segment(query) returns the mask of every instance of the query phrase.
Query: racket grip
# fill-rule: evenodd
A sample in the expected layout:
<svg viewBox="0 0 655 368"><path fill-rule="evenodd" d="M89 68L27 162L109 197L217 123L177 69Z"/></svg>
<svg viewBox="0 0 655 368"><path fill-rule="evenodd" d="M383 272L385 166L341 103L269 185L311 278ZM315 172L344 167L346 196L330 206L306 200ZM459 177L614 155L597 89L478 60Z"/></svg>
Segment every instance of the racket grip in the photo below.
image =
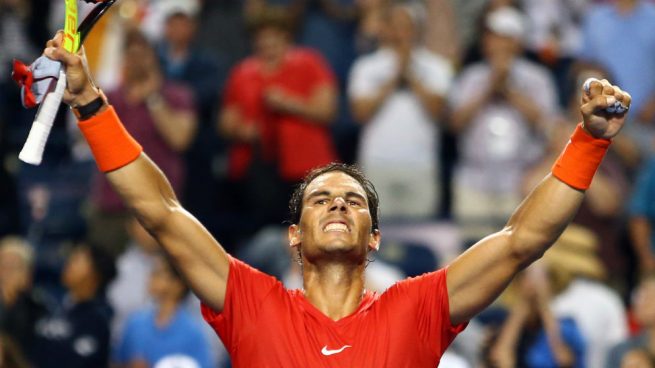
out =
<svg viewBox="0 0 655 368"><path fill-rule="evenodd" d="M19 159L27 164L38 165L41 163L44 150L55 118L62 100L66 85L66 75L62 68L59 73L59 77L55 89L46 95L38 111L35 119L32 125L26 141L19 155Z"/></svg>

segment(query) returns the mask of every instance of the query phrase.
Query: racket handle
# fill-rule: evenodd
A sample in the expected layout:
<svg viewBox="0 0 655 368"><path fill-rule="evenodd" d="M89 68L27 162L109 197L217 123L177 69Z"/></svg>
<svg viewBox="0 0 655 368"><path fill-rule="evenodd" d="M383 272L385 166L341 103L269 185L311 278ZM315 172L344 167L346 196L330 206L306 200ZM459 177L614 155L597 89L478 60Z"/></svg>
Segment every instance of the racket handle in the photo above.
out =
<svg viewBox="0 0 655 368"><path fill-rule="evenodd" d="M63 68L59 73L59 77L54 90L46 95L38 111L35 119L32 125L26 141L19 155L19 159L27 164L38 165L41 163L44 150L55 118L62 100L66 85L66 76Z"/></svg>

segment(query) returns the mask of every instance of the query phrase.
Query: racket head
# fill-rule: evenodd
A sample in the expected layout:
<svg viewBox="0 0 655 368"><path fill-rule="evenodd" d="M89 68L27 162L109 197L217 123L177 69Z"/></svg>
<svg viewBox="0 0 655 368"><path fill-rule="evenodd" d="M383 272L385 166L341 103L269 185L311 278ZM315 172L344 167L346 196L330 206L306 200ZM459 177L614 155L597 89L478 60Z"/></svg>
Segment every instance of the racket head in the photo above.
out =
<svg viewBox="0 0 655 368"><path fill-rule="evenodd" d="M105 0L97 4L83 20L77 29L77 32L79 36L79 45L81 45L93 27L96 23L117 0Z"/></svg>

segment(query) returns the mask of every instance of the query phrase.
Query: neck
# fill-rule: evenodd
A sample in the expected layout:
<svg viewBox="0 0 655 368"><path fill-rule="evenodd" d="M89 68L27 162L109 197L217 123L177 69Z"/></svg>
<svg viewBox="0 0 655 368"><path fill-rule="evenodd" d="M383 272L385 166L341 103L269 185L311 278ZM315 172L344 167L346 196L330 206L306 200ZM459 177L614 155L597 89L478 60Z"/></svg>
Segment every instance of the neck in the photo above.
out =
<svg viewBox="0 0 655 368"><path fill-rule="evenodd" d="M97 291L97 287L91 283L87 283L76 288L70 290L70 294L71 298L75 304L81 303L95 298Z"/></svg>
<svg viewBox="0 0 655 368"><path fill-rule="evenodd" d="M188 49L187 45L182 43L177 43L179 44L170 44L169 53L172 59L177 60L183 59L187 57L189 47Z"/></svg>
<svg viewBox="0 0 655 368"><path fill-rule="evenodd" d="M359 265L355 266L339 264L315 265L310 264L304 260L303 283L305 290L305 296L312 304L324 314L335 321L347 316L354 312L359 306L361 302L364 290L364 265Z"/></svg>
<svg viewBox="0 0 655 368"><path fill-rule="evenodd" d="M164 326L168 324L172 318L178 306L178 302L174 300L162 300L158 305L157 313L156 318L156 326Z"/></svg>

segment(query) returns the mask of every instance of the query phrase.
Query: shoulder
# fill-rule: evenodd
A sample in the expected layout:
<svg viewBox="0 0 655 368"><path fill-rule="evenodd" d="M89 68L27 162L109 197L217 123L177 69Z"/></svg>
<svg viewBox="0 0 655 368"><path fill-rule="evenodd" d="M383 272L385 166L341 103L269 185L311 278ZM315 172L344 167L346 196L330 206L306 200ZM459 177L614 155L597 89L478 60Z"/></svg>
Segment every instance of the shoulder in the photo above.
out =
<svg viewBox="0 0 655 368"><path fill-rule="evenodd" d="M126 326L130 326L134 328L142 327L142 326L150 324L154 317L154 310L150 308L147 308L136 311L129 315L126 322Z"/></svg>
<svg viewBox="0 0 655 368"><path fill-rule="evenodd" d="M230 69L229 75L234 78L235 77L251 75L259 73L260 69L260 64L258 60L254 57L249 57L244 59L235 65Z"/></svg>
<svg viewBox="0 0 655 368"><path fill-rule="evenodd" d="M316 62L321 61L322 63L325 59L321 53L317 50L309 47L293 47L288 51L287 57L292 60L298 62L305 62L309 61L312 62Z"/></svg>
<svg viewBox="0 0 655 368"><path fill-rule="evenodd" d="M391 297L400 295L415 294L419 296L421 292L430 290L447 292L446 283L446 268L443 268L436 271L430 272L419 276L407 278L407 279L400 281L387 289L382 295L382 297L389 296Z"/></svg>

